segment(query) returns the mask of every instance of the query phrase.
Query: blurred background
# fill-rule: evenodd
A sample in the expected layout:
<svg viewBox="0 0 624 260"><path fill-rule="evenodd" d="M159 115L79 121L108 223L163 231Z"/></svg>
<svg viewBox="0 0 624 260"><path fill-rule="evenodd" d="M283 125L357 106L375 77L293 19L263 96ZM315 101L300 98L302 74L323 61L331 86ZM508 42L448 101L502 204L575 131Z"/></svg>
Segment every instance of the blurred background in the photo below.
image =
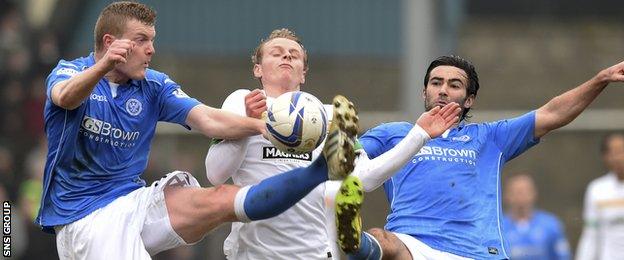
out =
<svg viewBox="0 0 624 260"><path fill-rule="evenodd" d="M624 59L624 24L621 0L553 0L547 1L497 0L338 0L262 0L192 0L178 1L152 0L144 1L158 12L156 50L152 67L169 75L184 88L185 92L211 106L219 107L228 94L239 88L258 88L260 84L252 77L250 56L258 43L274 29L285 27L295 31L301 37L309 55L310 68L304 89L328 103L336 93L346 94L359 106L363 130L387 121L414 121L423 110L421 97L423 74L430 61L439 55L456 54L472 61L479 73L481 88L472 112L474 122L495 120L518 115L539 107L553 97L587 80L601 70ZM0 0L0 200L10 199L13 206L13 252L15 259L52 259L56 257L54 237L40 231L33 223L40 202L41 182L47 147L43 135L43 105L45 101L45 78L60 58L70 60L87 55L93 48L93 28L99 11L111 1L100 0ZM539 192L538 207L554 213L563 221L572 250L576 247L582 226L582 205L586 184L607 172L601 161L599 142L606 133L624 130L624 86L609 88L572 124L543 138L540 144L510 163L503 172L525 171L534 174ZM177 126L164 124L160 126L153 144L150 163L144 176L148 183L174 169L190 171L206 186L204 160L210 140ZM225 224L195 246L159 254L156 259L222 259L222 243L230 228ZM384 225L388 205L381 189L365 197L364 216L365 227L380 227Z"/></svg>

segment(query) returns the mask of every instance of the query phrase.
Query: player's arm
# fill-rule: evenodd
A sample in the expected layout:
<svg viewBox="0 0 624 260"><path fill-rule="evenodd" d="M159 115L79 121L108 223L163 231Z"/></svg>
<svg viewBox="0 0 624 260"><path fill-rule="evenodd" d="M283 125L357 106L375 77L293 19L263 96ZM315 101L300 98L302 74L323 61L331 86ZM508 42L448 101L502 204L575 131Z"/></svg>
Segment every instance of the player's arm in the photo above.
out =
<svg viewBox="0 0 624 260"><path fill-rule="evenodd" d="M209 137L225 139L236 139L266 133L266 127L264 121L258 119L240 116L231 112L220 109L213 108L205 105L198 105L192 108L187 117L186 122L187 125Z"/></svg>
<svg viewBox="0 0 624 260"><path fill-rule="evenodd" d="M451 103L440 109L441 108L437 107L421 115L414 126L406 136L396 146L372 160L365 158L358 160L354 173L362 181L365 191L369 192L375 189L381 185L409 161L424 145L427 141L440 135L458 121L458 116L461 111L457 103Z"/></svg>
<svg viewBox="0 0 624 260"><path fill-rule="evenodd" d="M112 42L104 56L91 67L75 75L69 79L60 82L53 86L51 92L51 99L54 104L65 109L72 110L78 107L91 93L97 82L103 78L105 74L112 70L116 64L126 62L126 57L131 51L134 44L132 41L126 39L124 40L116 40Z"/></svg>
<svg viewBox="0 0 624 260"><path fill-rule="evenodd" d="M225 183L240 167L245 158L249 139L247 138L241 138L243 139L229 140L221 140L213 139L205 160L206 174L207 178L212 185L219 185ZM249 90L238 90L228 96L222 105L222 109L236 113L241 114L243 113L241 106L243 102L242 94L246 94L244 100L245 106L247 109ZM256 102L248 102L250 104Z"/></svg>
<svg viewBox="0 0 624 260"><path fill-rule="evenodd" d="M205 160L206 174L207 178L212 185L220 185L226 182L240 167L245 158L248 142L248 138L241 138L243 139L229 140L213 140L211 147L210 147Z"/></svg>
<svg viewBox="0 0 624 260"><path fill-rule="evenodd" d="M609 83L616 82L624 82L624 62L623 62L603 70L586 82L577 87L562 94L554 98L536 111L536 118L534 136L539 138L551 131L566 125L576 118L603 90Z"/></svg>

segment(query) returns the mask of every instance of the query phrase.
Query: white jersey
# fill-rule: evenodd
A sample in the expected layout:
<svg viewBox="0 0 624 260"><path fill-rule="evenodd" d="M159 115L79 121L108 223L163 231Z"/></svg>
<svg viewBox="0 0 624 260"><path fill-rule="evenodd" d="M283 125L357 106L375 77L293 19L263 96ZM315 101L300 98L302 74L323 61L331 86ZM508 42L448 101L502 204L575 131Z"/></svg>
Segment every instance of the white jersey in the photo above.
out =
<svg viewBox="0 0 624 260"><path fill-rule="evenodd" d="M224 243L224 252L229 259L327 259L330 251L328 233L326 229L325 185L318 186L299 202L283 213L275 217L269 219L244 223L237 222L233 223L231 232ZM300 155L292 155L281 152L260 134L240 140L222 142L211 147L206 162L208 179L215 185L220 184L228 178L222 174L230 174L235 184L241 186L256 184L267 178L296 168L308 166L315 159L319 156L322 150L322 145L311 153ZM248 90L238 90L229 95L221 108L241 115L245 115L244 97L251 91ZM274 98L267 97L267 107L273 102ZM228 170L223 168L223 164L230 165ZM328 109L328 115L332 115L332 111ZM224 156L224 151L228 158L218 158ZM224 162L233 160L237 162L232 163Z"/></svg>
<svg viewBox="0 0 624 260"><path fill-rule="evenodd" d="M585 226L577 250L577 259L599 259L603 260L618 259L622 259L624 252L624 182L618 180L614 173L610 173L592 181L589 185L585 195L584 216Z"/></svg>

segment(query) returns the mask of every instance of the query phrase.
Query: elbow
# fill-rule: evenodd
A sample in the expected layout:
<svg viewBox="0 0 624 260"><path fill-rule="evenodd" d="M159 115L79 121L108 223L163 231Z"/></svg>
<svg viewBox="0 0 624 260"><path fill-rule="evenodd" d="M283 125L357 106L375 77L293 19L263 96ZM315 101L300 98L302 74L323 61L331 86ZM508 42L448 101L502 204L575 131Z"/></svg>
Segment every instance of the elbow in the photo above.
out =
<svg viewBox="0 0 624 260"><path fill-rule="evenodd" d="M226 180L219 179L217 176L214 176L208 173L207 174L207 179L211 185L216 186L224 184Z"/></svg>
<svg viewBox="0 0 624 260"><path fill-rule="evenodd" d="M205 136L212 138L222 138L217 135L215 130L217 126L214 126L220 122L215 121L210 115L209 107L205 106L198 106L192 109L190 117L187 123L192 129L199 132Z"/></svg>
<svg viewBox="0 0 624 260"><path fill-rule="evenodd" d="M207 179L211 185L216 186L224 183L226 181L220 181L220 179L216 176L214 167L212 167L214 163L211 159L210 152L209 150L209 153L206 158L205 161L205 165L206 175Z"/></svg>
<svg viewBox="0 0 624 260"><path fill-rule="evenodd" d="M80 106L81 102L78 102L69 95L61 93L58 97L56 104L58 106L62 108L67 110L71 110L75 109Z"/></svg>

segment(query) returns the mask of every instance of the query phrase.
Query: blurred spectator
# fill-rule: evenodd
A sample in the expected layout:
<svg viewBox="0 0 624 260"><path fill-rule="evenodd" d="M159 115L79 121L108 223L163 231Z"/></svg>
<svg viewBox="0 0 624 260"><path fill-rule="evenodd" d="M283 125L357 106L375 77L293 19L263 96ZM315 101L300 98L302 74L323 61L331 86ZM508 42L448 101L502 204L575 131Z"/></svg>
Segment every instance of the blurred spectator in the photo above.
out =
<svg viewBox="0 0 624 260"><path fill-rule="evenodd" d="M16 48L22 45L23 41L23 37L22 28L23 20L17 8L11 4L5 3L2 4L3 7L0 11L0 49L4 50L8 50Z"/></svg>
<svg viewBox="0 0 624 260"><path fill-rule="evenodd" d="M557 217L547 212L541 210L535 209L535 204L537 197L537 191L532 177L525 173L519 173L513 175L506 180L505 187L504 200L506 204L506 212L503 218L503 225L504 235L510 247L510 258L515 260L518 259L544 260L553 259L570 259L570 250L561 224Z"/></svg>
<svg viewBox="0 0 624 260"><path fill-rule="evenodd" d="M16 109L23 100L24 98L24 87L19 80L15 79L11 79L5 84L3 91L2 100L2 104L3 108L10 110L11 109Z"/></svg>
<svg viewBox="0 0 624 260"><path fill-rule="evenodd" d="M55 35L49 31L45 31L41 36L38 42L37 50L38 54L37 60L40 66L53 66L59 60L60 56L60 52L57 39Z"/></svg>
<svg viewBox="0 0 624 260"><path fill-rule="evenodd" d="M47 147L47 140L42 136L39 140L39 144L30 152L26 158L25 163L27 179L22 182L20 186L20 192L19 201L25 216L28 216L30 222L34 222L36 218L41 199L43 174L46 161Z"/></svg>
<svg viewBox="0 0 624 260"><path fill-rule="evenodd" d="M57 254L50 254L56 251L55 236L42 233L39 227L34 222L37 215L41 200L43 174L46 160L47 148L47 144L46 139L42 136L39 140L38 144L27 156L25 162L27 179L20 184L19 203L21 212L24 217L27 224L28 240L28 251L24 253L23 259L58 259Z"/></svg>
<svg viewBox="0 0 624 260"><path fill-rule="evenodd" d="M7 73L14 77L21 78L25 77L30 68L31 59L31 55L28 50L22 47L18 47L8 53L7 66Z"/></svg>
<svg viewBox="0 0 624 260"><path fill-rule="evenodd" d="M0 145L0 181L7 187L15 187L16 183L15 166L14 157L10 151L6 148ZM15 198L15 191L11 190L5 190L7 194L6 193L7 198Z"/></svg>
<svg viewBox="0 0 624 260"><path fill-rule="evenodd" d="M590 183L585 194L584 209L584 227L582 235L577 248L577 259L581 260L592 259L608 260L624 258L624 134L619 133L609 135L602 141L601 149L603 160L609 172L605 175L594 180Z"/></svg>
<svg viewBox="0 0 624 260"><path fill-rule="evenodd" d="M45 102L45 91L43 87L45 84L45 76L41 74L38 74L32 78L28 90L28 94L24 102L22 111L24 120L25 120L24 124L27 135L33 137L43 136L44 132L43 109ZM32 139L36 141L36 138Z"/></svg>
<svg viewBox="0 0 624 260"><path fill-rule="evenodd" d="M0 132L6 137L10 138L7 140L14 142L16 137L20 136L23 130L22 117L20 113L24 99L24 87L19 80L11 79L4 87L1 92L2 94L1 103L2 115L2 126ZM11 148L16 148L16 145L10 145Z"/></svg>
<svg viewBox="0 0 624 260"><path fill-rule="evenodd" d="M45 141L40 141L43 134L43 105L45 101L45 75L49 72L61 53L56 36L53 31L43 28L39 31L32 30L25 21L22 8L27 2L0 0L0 194L0 200L12 200L12 251L13 255L11 259L57 259L54 236L42 234L33 221L40 203L43 170L47 148Z"/></svg>

